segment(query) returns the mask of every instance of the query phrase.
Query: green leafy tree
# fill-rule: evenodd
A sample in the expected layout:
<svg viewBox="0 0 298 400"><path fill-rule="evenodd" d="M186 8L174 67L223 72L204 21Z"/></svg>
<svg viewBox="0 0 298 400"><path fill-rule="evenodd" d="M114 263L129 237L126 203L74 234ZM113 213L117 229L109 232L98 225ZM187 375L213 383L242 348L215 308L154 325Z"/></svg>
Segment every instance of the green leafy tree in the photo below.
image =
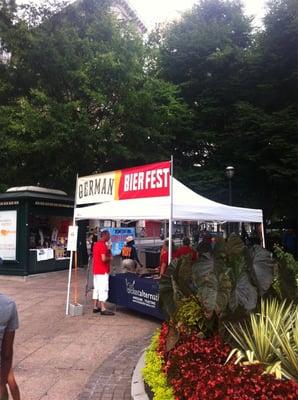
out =
<svg viewBox="0 0 298 400"><path fill-rule="evenodd" d="M244 72L247 79L245 83L245 103L239 104L237 110L238 139L249 151L243 152L248 169L242 169L244 177L252 190L251 182L256 181L256 190L259 194L262 206L268 216L280 216L297 217L296 206L298 199L298 185L297 162L298 158L297 121L297 61L298 27L297 23L298 7L297 2L290 0L275 0L268 3L269 7L264 20L264 29L256 35L254 45L248 55L246 68ZM264 191L264 181L267 185Z"/></svg>
<svg viewBox="0 0 298 400"><path fill-rule="evenodd" d="M146 67L146 48L133 26L116 20L110 12L110 1L83 0L67 7L59 5L44 8L26 7L20 15L14 14L14 23L2 35L5 47L11 54L10 62L1 66L6 75L2 79L0 101L0 125L1 183L6 186L34 183L73 190L76 172L81 175L169 158L175 135L183 135L191 115L184 103L180 100L175 85L148 74Z"/></svg>
<svg viewBox="0 0 298 400"><path fill-rule="evenodd" d="M244 55L251 41L251 31L250 20L244 16L241 5L237 2L230 2L219 0L200 1L193 9L185 14L181 20L169 26L164 35L161 46L160 55L160 67L162 76L179 85L184 98L195 114L195 119L193 128L196 132L195 137L185 151L182 157L177 155L180 162L180 168L185 170L189 178L185 177L193 187L200 188L200 192L223 199L224 193L217 189L223 185L223 169L226 164L221 155L229 152L227 147L234 140L231 132L232 110L241 90L241 82L239 73L244 63ZM193 167L195 163L200 164L203 168L194 171Z"/></svg>
<svg viewBox="0 0 298 400"><path fill-rule="evenodd" d="M277 0L270 2L264 22L264 29L260 31L252 31L251 20L244 15L241 4L236 1L214 0L202 0L183 16L179 21L169 25L162 34L156 33L154 38L160 47L159 60L154 64L157 73L179 86L183 97L193 112L194 116L188 147L176 152L177 171L187 184L216 200L227 202L227 183L224 176L225 165L234 165L236 172L233 182L233 201L235 205L259 208L264 210L266 218L285 215L295 217L297 200L297 98L296 94L297 80L297 3L293 0ZM202 168L193 168L194 164L200 165Z"/></svg>

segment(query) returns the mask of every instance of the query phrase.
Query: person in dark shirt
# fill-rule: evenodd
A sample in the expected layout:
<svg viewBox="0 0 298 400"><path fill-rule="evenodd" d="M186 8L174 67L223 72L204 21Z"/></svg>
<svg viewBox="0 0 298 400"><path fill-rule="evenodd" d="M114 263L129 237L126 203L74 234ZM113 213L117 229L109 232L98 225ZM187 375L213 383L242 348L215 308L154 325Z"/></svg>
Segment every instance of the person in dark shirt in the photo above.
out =
<svg viewBox="0 0 298 400"><path fill-rule="evenodd" d="M90 251L92 255L93 253L93 249L94 245L98 240L98 229L97 227L95 228L91 231L91 233L89 237L89 241L91 244L91 246Z"/></svg>

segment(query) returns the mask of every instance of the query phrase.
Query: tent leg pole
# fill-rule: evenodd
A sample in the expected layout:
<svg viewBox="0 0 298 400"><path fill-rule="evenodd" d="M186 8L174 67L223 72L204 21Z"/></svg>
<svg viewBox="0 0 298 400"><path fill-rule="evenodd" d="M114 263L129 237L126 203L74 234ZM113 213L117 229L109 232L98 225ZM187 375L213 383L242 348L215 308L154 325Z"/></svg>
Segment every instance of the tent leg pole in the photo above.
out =
<svg viewBox="0 0 298 400"><path fill-rule="evenodd" d="M66 307L66 315L70 314L69 313L70 294L71 279L72 271L73 252L71 249L69 265L68 284L67 292ZM78 181L78 175L77 173L76 178L75 196L74 203L73 222L72 224L74 227L75 223L75 214L77 202Z"/></svg>
<svg viewBox="0 0 298 400"><path fill-rule="evenodd" d="M264 249L266 247L265 240L264 228L264 224L262 223L261 224L262 241L262 245Z"/></svg>
<svg viewBox="0 0 298 400"><path fill-rule="evenodd" d="M67 295L66 304L66 315L69 315L69 311L70 295L71 276L72 274L72 267L73 251L71 251L69 265L68 283Z"/></svg>
<svg viewBox="0 0 298 400"><path fill-rule="evenodd" d="M168 257L168 264L170 264L172 257L172 232L173 212L173 155L171 155L171 165L170 184L170 209L169 228L169 238Z"/></svg>

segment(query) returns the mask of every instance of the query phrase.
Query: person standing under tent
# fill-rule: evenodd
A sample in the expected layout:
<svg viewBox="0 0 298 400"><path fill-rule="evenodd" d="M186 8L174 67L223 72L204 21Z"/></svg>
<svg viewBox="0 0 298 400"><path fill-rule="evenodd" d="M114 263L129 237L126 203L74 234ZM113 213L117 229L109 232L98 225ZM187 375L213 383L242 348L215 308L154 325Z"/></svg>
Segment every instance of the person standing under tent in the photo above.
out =
<svg viewBox="0 0 298 400"><path fill-rule="evenodd" d="M110 239L110 234L106 229L100 233L100 240L94 244L93 249L93 297L93 313L101 313L101 315L108 315L106 316L114 315L114 313L106 308L105 303L108 297L109 285L109 279L110 265L112 258L111 250L108 248L107 243Z"/></svg>
<svg viewBox="0 0 298 400"><path fill-rule="evenodd" d="M122 259L122 264L123 268L125 268L135 270L137 266L138 263L141 268L143 267L139 260L137 252L135 245L135 242L133 236L129 236L125 239L126 243L123 247L121 251L120 255Z"/></svg>
<svg viewBox="0 0 298 400"><path fill-rule="evenodd" d="M93 249L94 245L98 240L98 228L96 227L93 229L92 229L88 239L88 241L90 245L90 253L92 256L93 252Z"/></svg>
<svg viewBox="0 0 298 400"><path fill-rule="evenodd" d="M168 265L168 253L169 243L169 239L166 239L162 247L160 255L160 264L158 268L157 269L159 273L159 274L161 278L164 274L165 275ZM176 258L176 254L174 244L172 240L172 259L174 259Z"/></svg>
<svg viewBox="0 0 298 400"><path fill-rule="evenodd" d="M14 376L12 368L13 352L13 346L15 334L15 331L19 326L17 308L14 301L5 295L0 293L0 400L4 400L8 399L8 393L7 384L13 400L20 400L20 392Z"/></svg>
<svg viewBox="0 0 298 400"><path fill-rule="evenodd" d="M197 261L198 257L198 253L190 246L190 239L187 237L186 236L183 240L183 245L178 248L175 254L177 259L178 258L179 258L186 255L191 255L191 259L193 263L194 262Z"/></svg>

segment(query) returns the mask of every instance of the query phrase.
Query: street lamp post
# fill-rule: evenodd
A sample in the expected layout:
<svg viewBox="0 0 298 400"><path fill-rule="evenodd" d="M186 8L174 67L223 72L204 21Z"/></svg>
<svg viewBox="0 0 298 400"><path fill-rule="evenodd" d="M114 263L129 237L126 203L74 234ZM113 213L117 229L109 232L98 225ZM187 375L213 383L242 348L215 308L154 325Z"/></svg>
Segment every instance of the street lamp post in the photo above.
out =
<svg viewBox="0 0 298 400"><path fill-rule="evenodd" d="M232 205L232 179L234 175L234 168L233 166L229 166L227 167L226 168L226 175L228 179L229 183L229 205Z"/></svg>
<svg viewBox="0 0 298 400"><path fill-rule="evenodd" d="M234 175L234 167L232 166L227 166L226 169L226 175L228 179L229 185L229 205L232 206L232 179ZM228 226L228 236L231 232L231 226L229 221Z"/></svg>

